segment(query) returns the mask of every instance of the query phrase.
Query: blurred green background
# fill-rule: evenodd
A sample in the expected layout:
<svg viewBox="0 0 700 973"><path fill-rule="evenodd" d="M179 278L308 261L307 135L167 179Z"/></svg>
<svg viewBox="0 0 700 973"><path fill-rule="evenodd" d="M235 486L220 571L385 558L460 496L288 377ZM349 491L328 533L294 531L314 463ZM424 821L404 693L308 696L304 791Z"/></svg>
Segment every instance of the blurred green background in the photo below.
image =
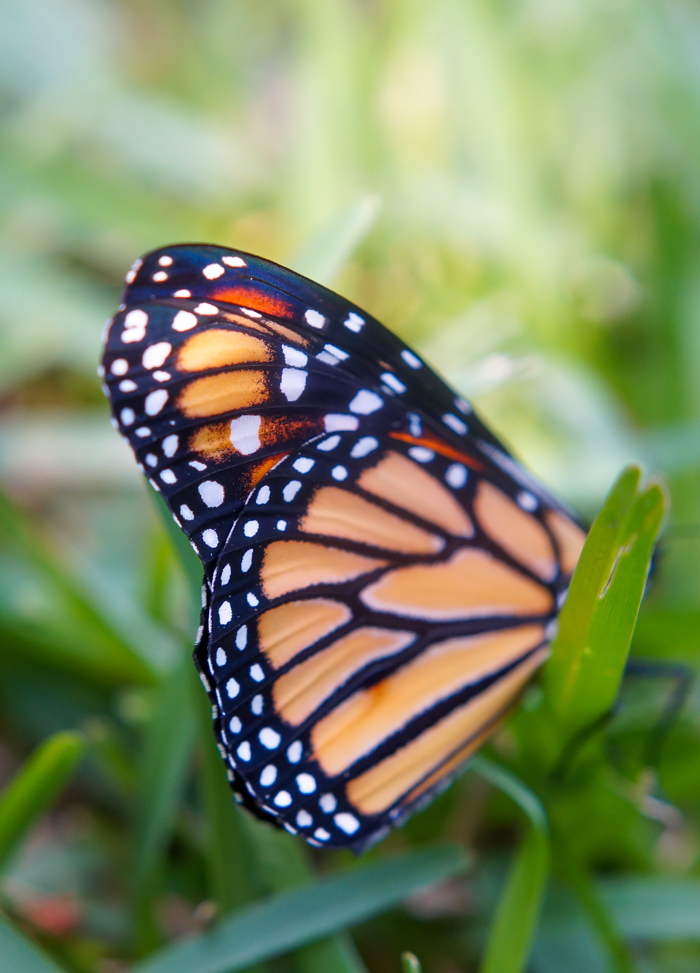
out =
<svg viewBox="0 0 700 973"><path fill-rule="evenodd" d="M534 471L587 516L594 514L620 467L635 460L664 477L672 503L653 585L635 637L634 653L699 666L700 654L700 6L690 0L161 0L0 0L0 482L10 501L0 518L0 785L47 733L77 728L89 739L88 756L72 787L11 860L2 883L2 904L73 971L116 973L131 956L204 925L207 901L195 756L175 754L172 814L160 821L160 876L140 928L143 950L128 937L129 856L148 800L140 790L157 719L159 674L170 673L193 632L183 580L127 448L112 429L96 375L102 322L114 311L125 272L139 253L174 241L207 241L252 251L313 275L371 311L430 360ZM654 767L647 766L645 739L673 686L666 680L628 680L610 737L611 757L605 795L571 813L568 825L630 950L628 967L614 966L564 888L551 890L532 962L535 973L638 969L646 973L682 973L700 968L700 885L696 884L700 814L700 699L693 693ZM361 926L355 939L371 972L397 970L401 948L419 951L430 973L472 970L518 819L514 808L470 775L387 845L395 850L446 836L465 842L476 862L467 876L415 896L406 907ZM490 750L520 772L517 728L506 727Z"/></svg>

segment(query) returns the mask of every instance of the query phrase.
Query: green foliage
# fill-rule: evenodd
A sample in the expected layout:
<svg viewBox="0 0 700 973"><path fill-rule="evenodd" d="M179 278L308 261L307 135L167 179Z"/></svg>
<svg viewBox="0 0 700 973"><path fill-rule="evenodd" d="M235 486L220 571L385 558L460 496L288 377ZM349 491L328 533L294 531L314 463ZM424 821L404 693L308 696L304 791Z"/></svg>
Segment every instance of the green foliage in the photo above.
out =
<svg viewBox="0 0 700 973"><path fill-rule="evenodd" d="M79 734L68 732L56 734L44 743L26 762L21 769L0 794L0 869L5 864L37 819L44 814L69 781L84 750L84 743Z"/></svg>
<svg viewBox="0 0 700 973"><path fill-rule="evenodd" d="M700 99L696 60L700 16L692 4L423 0L400 4L328 0L178 4L141 0L8 0L0 11L0 780L0 956L9 973L96 973L174 963L253 964L255 973L368 973L446 970L546 973L681 973L700 964L700 738L696 689L681 714L672 712L674 680L624 677L625 659L681 661L695 673L700 659L700 352L697 284ZM595 522L572 586L549 663L469 773L400 831L362 858L310 851L233 806L190 655L199 609L200 564L158 497L148 501L135 465L110 425L96 374L102 321L117 307L123 274L137 254L170 241L194 239L240 247L280 261L347 294L417 346L540 476ZM667 497L667 519L649 592L640 609L648 562ZM641 477L640 465L664 477L667 491Z"/></svg>
<svg viewBox="0 0 700 973"><path fill-rule="evenodd" d="M664 512L664 496L658 484L640 490L641 470L631 466L618 479L593 525L576 569L568 597L560 616L558 636L553 643L551 657L545 669L545 698L553 716L558 738L564 745L608 714L617 696L647 579L651 554Z"/></svg>

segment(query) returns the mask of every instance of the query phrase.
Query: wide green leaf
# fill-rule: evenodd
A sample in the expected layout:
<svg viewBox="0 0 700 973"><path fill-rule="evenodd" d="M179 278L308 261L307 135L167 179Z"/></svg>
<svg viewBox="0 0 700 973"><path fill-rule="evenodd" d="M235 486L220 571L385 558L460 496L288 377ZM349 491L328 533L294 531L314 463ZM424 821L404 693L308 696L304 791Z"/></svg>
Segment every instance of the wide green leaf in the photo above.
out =
<svg viewBox="0 0 700 973"><path fill-rule="evenodd" d="M595 724L609 711L617 694L646 583L650 558L664 512L664 494L656 484L640 489L641 470L631 466L622 473L592 527L575 571L566 603L561 613L558 634L552 646L552 655L545 669L544 681L546 702L564 742Z"/></svg>
<svg viewBox="0 0 700 973"><path fill-rule="evenodd" d="M135 967L133 973L230 973L264 959L279 955L356 924L397 905L418 888L461 873L467 868L467 858L458 846L448 846L416 852L359 869L345 872L285 893L233 915L216 929L169 948Z"/></svg>

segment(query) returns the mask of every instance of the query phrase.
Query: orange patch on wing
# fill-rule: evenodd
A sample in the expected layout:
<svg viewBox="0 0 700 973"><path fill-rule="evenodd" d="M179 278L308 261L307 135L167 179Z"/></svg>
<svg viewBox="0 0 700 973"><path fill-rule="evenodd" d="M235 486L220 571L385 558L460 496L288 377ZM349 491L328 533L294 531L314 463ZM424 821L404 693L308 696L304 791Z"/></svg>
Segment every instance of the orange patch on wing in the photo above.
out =
<svg viewBox="0 0 700 973"><path fill-rule="evenodd" d="M299 526L303 532L330 536L403 553L426 554L437 553L445 547L444 540L387 511L373 503L347 490L335 487L324 487L316 491Z"/></svg>
<svg viewBox="0 0 700 973"><path fill-rule="evenodd" d="M571 519L556 511L548 511L545 515L545 519L556 540L559 549L562 572L566 574L572 573L576 566L587 536L585 532Z"/></svg>
<svg viewBox="0 0 700 973"><path fill-rule="evenodd" d="M510 711L510 705L496 715L493 720L483 730L470 740L468 744L446 760L436 770L421 781L410 793L406 794L401 803L409 807L416 799L457 770L470 756L476 752L497 729L500 724Z"/></svg>
<svg viewBox="0 0 700 973"><path fill-rule="evenodd" d="M509 497L499 489L490 483L482 480L479 484L474 502L474 511L483 528L489 536L514 558L527 567L545 581L552 581L556 574L558 566L553 547L547 532L537 519L523 510Z"/></svg>
<svg viewBox="0 0 700 973"><path fill-rule="evenodd" d="M298 445L323 431L323 418L308 416L291 419L289 415L269 413L260 416L258 435L261 450L280 446L287 447ZM239 453L234 446L231 439L231 420L199 427L192 435L189 442L190 448L195 452L216 462Z"/></svg>
<svg viewBox="0 0 700 973"><path fill-rule="evenodd" d="M544 649L529 657L520 665L467 703L422 733L419 737L350 782L346 790L348 799L362 814L377 814L389 808L434 769L459 751L459 763L475 750L497 723L536 669L546 658L547 653ZM448 768L441 768L438 778L449 772ZM472 745L463 746L468 740Z"/></svg>
<svg viewBox="0 0 700 973"><path fill-rule="evenodd" d="M395 506L403 508L457 536L470 538L475 532L469 517L453 495L438 480L412 460L391 450L374 466L364 470L357 482L361 488L390 502Z"/></svg>
<svg viewBox="0 0 700 973"><path fill-rule="evenodd" d="M266 292L251 284L239 284L231 286L213 287L211 294L212 299L228 303L236 304L279 317L289 318L293 316L293 310L292 305L281 297Z"/></svg>
<svg viewBox="0 0 700 973"><path fill-rule="evenodd" d="M264 371L252 369L240 369L195 379L183 388L178 398L177 405L180 411L189 418L207 417L263 404L268 400L267 375Z"/></svg>
<svg viewBox="0 0 700 973"><path fill-rule="evenodd" d="M350 620L352 616L350 609L343 603L328 599L318 598L291 602L266 611L259 616L257 622L259 646L275 669L281 668L295 656Z"/></svg>
<svg viewBox="0 0 700 973"><path fill-rule="evenodd" d="M180 348L177 359L177 366L180 371L193 372L252 362L267 362L273 360L274 354L268 343L257 337L239 331L214 328L191 335Z"/></svg>
<svg viewBox="0 0 700 973"><path fill-rule="evenodd" d="M483 471L484 467L479 461L459 450L455 449L441 439L430 434L426 434L419 438L414 437L407 433L397 432L390 432L388 437L414 445L424 446L443 456L460 462L477 471Z"/></svg>
<svg viewBox="0 0 700 973"><path fill-rule="evenodd" d="M511 665L544 640L543 626L529 625L518 628L472 636L454 638L432 645L416 658L376 685L357 692L316 724L311 737L315 756L326 773L333 776L342 772L422 713L468 686L473 685Z"/></svg>
<svg viewBox="0 0 700 973"><path fill-rule="evenodd" d="M415 640L415 634L374 627L363 627L350 633L296 666L290 671L277 679L273 688L273 696L276 710L283 719L294 726L298 726L306 719L334 692L342 686L355 674L372 662L400 652Z"/></svg>
<svg viewBox="0 0 700 973"><path fill-rule="evenodd" d="M550 613L553 607L553 598L548 590L479 548L460 548L445 562L434 564L416 564L389 571L365 589L360 597L367 606L375 610L394 613L400 616L438 621L454 621L464 619L497 616L535 616Z"/></svg>
<svg viewBox="0 0 700 973"><path fill-rule="evenodd" d="M252 464L248 467L249 471L248 480L248 490L252 489L275 465L289 454L282 452L270 456L256 464Z"/></svg>
<svg viewBox="0 0 700 973"><path fill-rule="evenodd" d="M266 549L261 570L261 580L265 596L271 599L318 584L337 584L354 579L386 565L385 561L363 556L335 548L304 541L274 541Z"/></svg>

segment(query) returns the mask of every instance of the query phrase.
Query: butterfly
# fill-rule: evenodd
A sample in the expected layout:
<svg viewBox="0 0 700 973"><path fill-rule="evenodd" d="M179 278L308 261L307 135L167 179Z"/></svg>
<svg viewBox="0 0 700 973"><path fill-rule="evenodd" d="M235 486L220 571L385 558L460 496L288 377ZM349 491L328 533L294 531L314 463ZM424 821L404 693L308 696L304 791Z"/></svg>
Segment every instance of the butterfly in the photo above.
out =
<svg viewBox="0 0 700 973"><path fill-rule="evenodd" d="M194 244L165 247L138 259L129 271L119 311L106 327L102 373L115 425L132 447L140 469L163 498L204 565L203 611L193 656L212 704L214 732L235 798L259 816L320 847L365 849L436 796L504 719L547 654L558 612L586 536L576 516L529 475L472 411L415 353L368 313L329 290L265 259L222 247Z"/></svg>

